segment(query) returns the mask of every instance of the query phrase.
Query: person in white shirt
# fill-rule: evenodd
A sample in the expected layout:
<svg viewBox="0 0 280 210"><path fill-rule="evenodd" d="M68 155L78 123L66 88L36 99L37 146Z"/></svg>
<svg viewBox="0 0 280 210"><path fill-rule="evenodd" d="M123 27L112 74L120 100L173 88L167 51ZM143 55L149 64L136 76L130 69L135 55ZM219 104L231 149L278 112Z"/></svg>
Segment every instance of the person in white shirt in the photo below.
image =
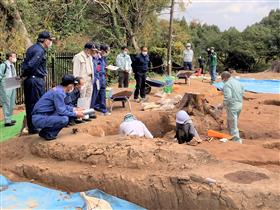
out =
<svg viewBox="0 0 280 210"><path fill-rule="evenodd" d="M12 52L6 54L6 61L1 64L0 67L0 103L1 101L4 117L5 122L4 126L6 127L9 126L13 126L16 122L17 121L11 119L13 112L14 107L15 105L16 93L16 89L6 89L5 85L6 83L6 78L9 78L16 77L16 70L14 64L17 60L16 53Z"/></svg>
<svg viewBox="0 0 280 210"><path fill-rule="evenodd" d="M153 136L144 124L140 121L136 119L136 118L133 114L129 113L124 116L124 120L120 125L120 134L129 136L133 136L144 137L152 139L153 137Z"/></svg>
<svg viewBox="0 0 280 210"><path fill-rule="evenodd" d="M127 88L129 85L129 76L132 72L132 65L131 67L132 62L130 57L128 53L128 48L125 46L121 48L122 52L118 55L116 59L116 64L118 68L119 66L119 72L118 70L119 76L119 88Z"/></svg>
<svg viewBox="0 0 280 210"><path fill-rule="evenodd" d="M183 52L184 69L185 70L192 70L192 64L194 53L192 49L191 48L191 44L189 43L187 43L186 48Z"/></svg>

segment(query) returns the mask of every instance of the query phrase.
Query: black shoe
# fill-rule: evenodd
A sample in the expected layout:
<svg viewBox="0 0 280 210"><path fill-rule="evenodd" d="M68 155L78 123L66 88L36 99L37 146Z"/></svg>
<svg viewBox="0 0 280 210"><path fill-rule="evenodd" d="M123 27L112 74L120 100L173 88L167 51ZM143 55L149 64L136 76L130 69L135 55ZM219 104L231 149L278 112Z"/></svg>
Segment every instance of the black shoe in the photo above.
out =
<svg viewBox="0 0 280 210"><path fill-rule="evenodd" d="M88 116L90 117L88 118L92 119L96 119L97 118L96 114L93 114Z"/></svg>
<svg viewBox="0 0 280 210"><path fill-rule="evenodd" d="M28 132L30 136L31 135L38 134L40 132L37 130L33 130L35 131L30 131Z"/></svg>
<svg viewBox="0 0 280 210"><path fill-rule="evenodd" d="M16 120L11 120L11 123L15 124L16 122Z"/></svg>
<svg viewBox="0 0 280 210"><path fill-rule="evenodd" d="M80 119L76 119L74 120L76 124L80 124L84 122L84 121Z"/></svg>
<svg viewBox="0 0 280 210"><path fill-rule="evenodd" d="M48 135L43 134L45 133L39 132L39 136L42 138L43 138L48 141L50 141L56 139L56 137Z"/></svg>
<svg viewBox="0 0 280 210"><path fill-rule="evenodd" d="M73 121L69 121L68 125L70 126L74 126L76 124L74 120Z"/></svg>
<svg viewBox="0 0 280 210"><path fill-rule="evenodd" d="M93 121L90 119L83 119L83 121L88 122Z"/></svg>
<svg viewBox="0 0 280 210"><path fill-rule="evenodd" d="M16 125L13 123L5 123L4 126L6 127L10 127Z"/></svg>

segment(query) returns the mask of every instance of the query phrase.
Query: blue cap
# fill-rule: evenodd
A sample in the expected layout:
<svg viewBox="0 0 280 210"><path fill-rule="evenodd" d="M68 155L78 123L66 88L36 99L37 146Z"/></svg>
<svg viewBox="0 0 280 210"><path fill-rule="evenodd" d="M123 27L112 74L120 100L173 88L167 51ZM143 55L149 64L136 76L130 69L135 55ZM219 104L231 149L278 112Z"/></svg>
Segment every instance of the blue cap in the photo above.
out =
<svg viewBox="0 0 280 210"><path fill-rule="evenodd" d="M43 31L39 33L38 38L38 39L43 40L47 39L50 40L54 40L55 38L47 31Z"/></svg>
<svg viewBox="0 0 280 210"><path fill-rule="evenodd" d="M90 42L89 42L85 44L84 49L95 49L96 48L94 44Z"/></svg>
<svg viewBox="0 0 280 210"><path fill-rule="evenodd" d="M62 79L61 85L63 86L67 86L71 84L75 84L75 77L72 75L64 75Z"/></svg>

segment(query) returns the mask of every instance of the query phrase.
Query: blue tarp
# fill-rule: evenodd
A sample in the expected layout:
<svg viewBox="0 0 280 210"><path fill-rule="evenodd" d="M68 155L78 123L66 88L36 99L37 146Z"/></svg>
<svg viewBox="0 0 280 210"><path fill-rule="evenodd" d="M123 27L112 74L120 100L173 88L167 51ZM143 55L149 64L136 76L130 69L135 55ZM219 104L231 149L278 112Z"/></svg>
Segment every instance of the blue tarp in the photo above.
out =
<svg viewBox="0 0 280 210"><path fill-rule="evenodd" d="M245 79L241 78L243 79L237 79L244 85L245 91L259 93L267 93L276 94L280 94L280 80L263 80L249 79ZM220 83L216 83L212 84L218 89L221 90L223 87L223 82L218 82Z"/></svg>
<svg viewBox="0 0 280 210"><path fill-rule="evenodd" d="M1 202L0 209L12 209L16 210L21 209L27 209L48 210L46 209L55 210L75 210L78 208L85 210L86 206L85 202L79 193L69 193L51 189L44 187L40 186L36 184L25 182L16 182L14 183L5 178L4 176L0 175L0 194ZM109 195L99 190L95 189L86 192L85 191L86 195L105 200L110 204L113 210L146 210L141 207L127 201L121 199L114 196Z"/></svg>

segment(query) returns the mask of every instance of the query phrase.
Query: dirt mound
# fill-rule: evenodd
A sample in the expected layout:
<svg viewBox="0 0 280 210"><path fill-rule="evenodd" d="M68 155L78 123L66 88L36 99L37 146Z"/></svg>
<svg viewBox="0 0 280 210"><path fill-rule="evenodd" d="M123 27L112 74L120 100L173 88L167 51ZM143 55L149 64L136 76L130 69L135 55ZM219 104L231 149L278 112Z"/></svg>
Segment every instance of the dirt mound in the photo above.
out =
<svg viewBox="0 0 280 210"><path fill-rule="evenodd" d="M65 129L57 141L48 142L42 141L36 136L15 139L2 144L1 159L4 163L0 172L8 176L12 173L24 178L53 187L71 192L82 191L94 188L98 188L112 194L136 203L150 209L255 209L259 208L268 209L274 209L280 207L278 201L280 197L279 187L272 183L277 183L279 175L269 171L251 166L232 162L219 161L203 150L166 141L162 139L146 139L132 138L115 135L102 137L96 137L83 133L71 134L71 129ZM266 175L270 179L260 179L246 185L224 178L226 174L237 173L240 171L244 171Z"/></svg>

